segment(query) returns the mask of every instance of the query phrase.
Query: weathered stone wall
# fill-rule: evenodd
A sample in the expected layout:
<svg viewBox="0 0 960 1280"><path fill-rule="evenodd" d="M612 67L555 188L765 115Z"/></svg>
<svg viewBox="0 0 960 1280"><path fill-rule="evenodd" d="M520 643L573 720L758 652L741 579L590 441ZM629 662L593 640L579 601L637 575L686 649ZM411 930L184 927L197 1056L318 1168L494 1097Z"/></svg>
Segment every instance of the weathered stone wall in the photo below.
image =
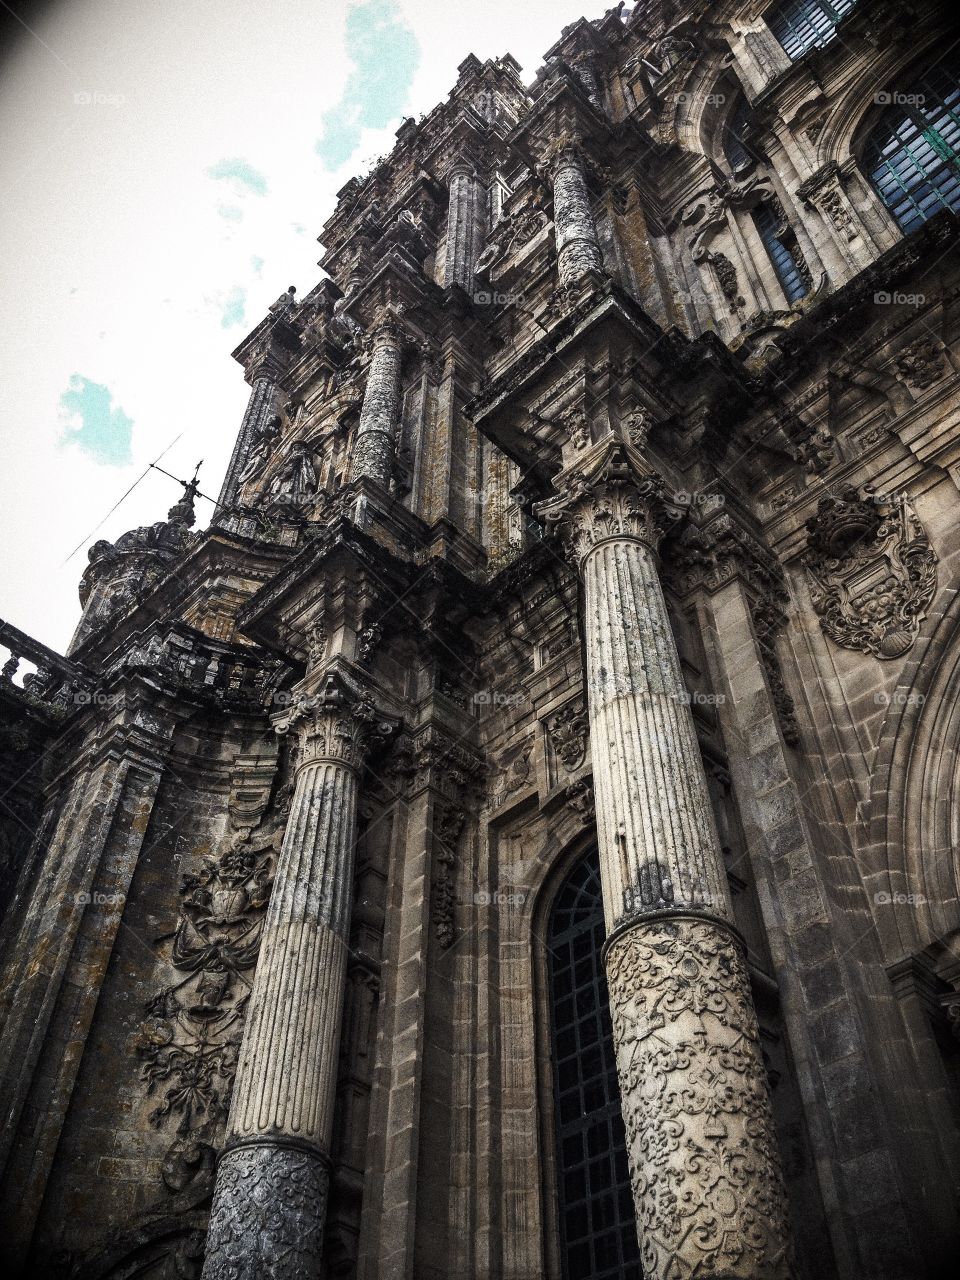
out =
<svg viewBox="0 0 960 1280"><path fill-rule="evenodd" d="M646 1165L665 1113L642 1104L636 1011L670 983L661 957L684 938L696 976L676 999L669 1033L727 1071L725 1092L704 1070L671 1100L679 1133L704 1137L706 1177L718 1175L737 1134L753 1173L719 1245L705 1244L733 1276L764 1248L770 1275L789 1270L775 1167L783 1166L798 1276L922 1280L952 1274L960 1102L957 828L960 267L955 219L945 212L904 238L862 172L861 145L886 92L947 47L948 8L859 3L834 41L791 64L754 4L728 0L710 7L645 5L568 26L530 87L510 59L464 61L451 98L399 131L396 149L365 180L348 183L323 233L327 279L299 299L286 292L236 352L252 388L214 529L196 534L187 496L163 522L94 549L75 648L27 693L0 688L8 742L37 758L61 730L42 780L14 808L36 838L6 840L8 880L24 865L4 929L5 1249L21 1274L80 1279L198 1277L245 1024L278 1050L245 1056L246 1126L220 1176L234 1228L276 1243L278 1275L521 1280L562 1274L545 936L553 898L574 861L599 844L612 942L607 954L648 1280L658 1280L688 1247L663 1245L678 1223ZM275 876L287 848L283 903L337 910L341 963L307 982L279 918L257 969ZM323 1123L303 1132L254 1106L289 1049L325 1084ZM261 1168L268 1148L279 1168L324 1167L304 1223L255 1203L230 1167ZM321 707L337 687L378 739L344 783L294 795L295 779L345 756L345 723ZM758 207L772 208L807 292L791 305L756 227ZM735 173L722 137L745 98L752 159ZM350 801L341 841L319 837ZM768 1206L761 1226L742 1217L747 1204ZM258 1275L244 1246L228 1264ZM285 1041L293 1014L311 1031Z"/></svg>

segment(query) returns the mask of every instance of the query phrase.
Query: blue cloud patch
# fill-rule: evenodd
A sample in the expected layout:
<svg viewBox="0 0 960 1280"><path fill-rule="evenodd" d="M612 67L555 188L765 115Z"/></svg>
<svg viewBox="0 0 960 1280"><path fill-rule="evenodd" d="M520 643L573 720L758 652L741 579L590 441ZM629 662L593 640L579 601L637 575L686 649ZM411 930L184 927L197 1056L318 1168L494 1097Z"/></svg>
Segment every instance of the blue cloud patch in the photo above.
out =
<svg viewBox="0 0 960 1280"><path fill-rule="evenodd" d="M82 453L99 464L118 467L130 464L133 460L131 448L133 420L118 406L114 404L112 394L106 385L95 383L76 372L71 376L68 390L62 393L59 403L63 429L58 442L61 447L76 445Z"/></svg>
<svg viewBox="0 0 960 1280"><path fill-rule="evenodd" d="M346 50L354 66L340 102L323 116L323 134L315 146L326 170L335 170L347 161L359 143L362 128L383 128L403 113L410 87L420 59L420 48L415 36L403 20L395 0L354 0L346 19Z"/></svg>
<svg viewBox="0 0 960 1280"><path fill-rule="evenodd" d="M221 327L225 329L237 325L244 324L247 290L239 286L235 286L224 298L221 305Z"/></svg>
<svg viewBox="0 0 960 1280"><path fill-rule="evenodd" d="M258 196L266 196L268 189L267 178L242 157L222 158L206 170L206 175L214 180L228 182L236 195L252 194Z"/></svg>

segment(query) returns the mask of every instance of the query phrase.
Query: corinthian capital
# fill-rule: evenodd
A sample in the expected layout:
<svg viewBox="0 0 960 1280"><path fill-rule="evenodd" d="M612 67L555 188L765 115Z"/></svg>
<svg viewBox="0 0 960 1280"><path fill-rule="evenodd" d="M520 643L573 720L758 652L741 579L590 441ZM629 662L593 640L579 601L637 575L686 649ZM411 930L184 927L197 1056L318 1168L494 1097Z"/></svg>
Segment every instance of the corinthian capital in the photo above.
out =
<svg viewBox="0 0 960 1280"><path fill-rule="evenodd" d="M606 541L624 539L642 542L655 552L664 534L682 516L682 507L673 499L659 474L648 467L634 450L615 437L600 442L554 479L556 496L534 505L535 515L559 536L571 561L578 567L595 547Z"/></svg>
<svg viewBox="0 0 960 1280"><path fill-rule="evenodd" d="M369 693L341 672L330 672L321 690L316 693L299 698L284 715L275 719L274 726L278 733L285 734L294 729L299 735L301 749L297 767L324 761L344 765L357 771L361 768L369 751L396 731L397 719L379 711Z"/></svg>
<svg viewBox="0 0 960 1280"><path fill-rule="evenodd" d="M364 344L370 352L378 347L387 345L402 346L407 338L403 320L403 308L387 307L378 314L369 327L364 338Z"/></svg>

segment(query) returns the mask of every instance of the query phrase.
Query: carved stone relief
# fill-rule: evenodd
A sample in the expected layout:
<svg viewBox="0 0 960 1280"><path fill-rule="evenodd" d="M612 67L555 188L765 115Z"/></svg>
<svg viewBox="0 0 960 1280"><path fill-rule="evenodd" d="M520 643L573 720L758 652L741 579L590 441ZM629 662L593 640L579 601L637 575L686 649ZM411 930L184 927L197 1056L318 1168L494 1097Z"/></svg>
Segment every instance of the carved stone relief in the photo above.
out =
<svg viewBox="0 0 960 1280"><path fill-rule="evenodd" d="M808 551L805 559L813 602L823 632L839 645L886 659L899 658L911 648L937 588L937 556L905 494L880 495L846 485L837 492L821 498L816 515L808 521Z"/></svg>
<svg viewBox="0 0 960 1280"><path fill-rule="evenodd" d="M675 919L631 929L612 944L606 962L620 1086L645 1274L660 1277L787 1277L792 1274L786 1205L757 1025L742 957L727 931L700 919Z"/></svg>
<svg viewBox="0 0 960 1280"><path fill-rule="evenodd" d="M587 716L580 698L567 704L548 721L547 730L556 755L567 774L573 773L581 767L585 760L589 733Z"/></svg>
<svg viewBox="0 0 960 1280"><path fill-rule="evenodd" d="M264 913L269 899L275 854L279 844L279 832L262 842L248 836L232 842L218 858L204 858L197 870L184 875L180 888L180 908L176 927L170 939L169 962L176 972L175 980L161 988L149 1002L136 1044L137 1054L143 1060L142 1077L157 1103L149 1118L154 1127L174 1126L177 1136L210 1141L227 1114L240 1043L245 1007L252 987L247 976L256 964Z"/></svg>

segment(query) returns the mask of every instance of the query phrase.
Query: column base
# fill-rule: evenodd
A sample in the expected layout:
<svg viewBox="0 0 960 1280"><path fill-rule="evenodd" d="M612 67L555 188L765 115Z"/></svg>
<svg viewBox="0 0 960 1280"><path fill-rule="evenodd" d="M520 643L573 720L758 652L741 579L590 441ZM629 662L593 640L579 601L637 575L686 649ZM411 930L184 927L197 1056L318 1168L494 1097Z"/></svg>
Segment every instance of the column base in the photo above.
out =
<svg viewBox="0 0 960 1280"><path fill-rule="evenodd" d="M323 1239L330 1178L329 1162L319 1153L298 1145L279 1144L266 1139L262 1142L246 1143L227 1150L219 1160L202 1280L316 1280L320 1276Z"/></svg>
<svg viewBox="0 0 960 1280"><path fill-rule="evenodd" d="M614 935L605 953L613 1030L645 1279L654 1280L789 1280L793 1273L786 1201L758 1031L742 949L729 927L700 916L673 916L637 922Z"/></svg>

